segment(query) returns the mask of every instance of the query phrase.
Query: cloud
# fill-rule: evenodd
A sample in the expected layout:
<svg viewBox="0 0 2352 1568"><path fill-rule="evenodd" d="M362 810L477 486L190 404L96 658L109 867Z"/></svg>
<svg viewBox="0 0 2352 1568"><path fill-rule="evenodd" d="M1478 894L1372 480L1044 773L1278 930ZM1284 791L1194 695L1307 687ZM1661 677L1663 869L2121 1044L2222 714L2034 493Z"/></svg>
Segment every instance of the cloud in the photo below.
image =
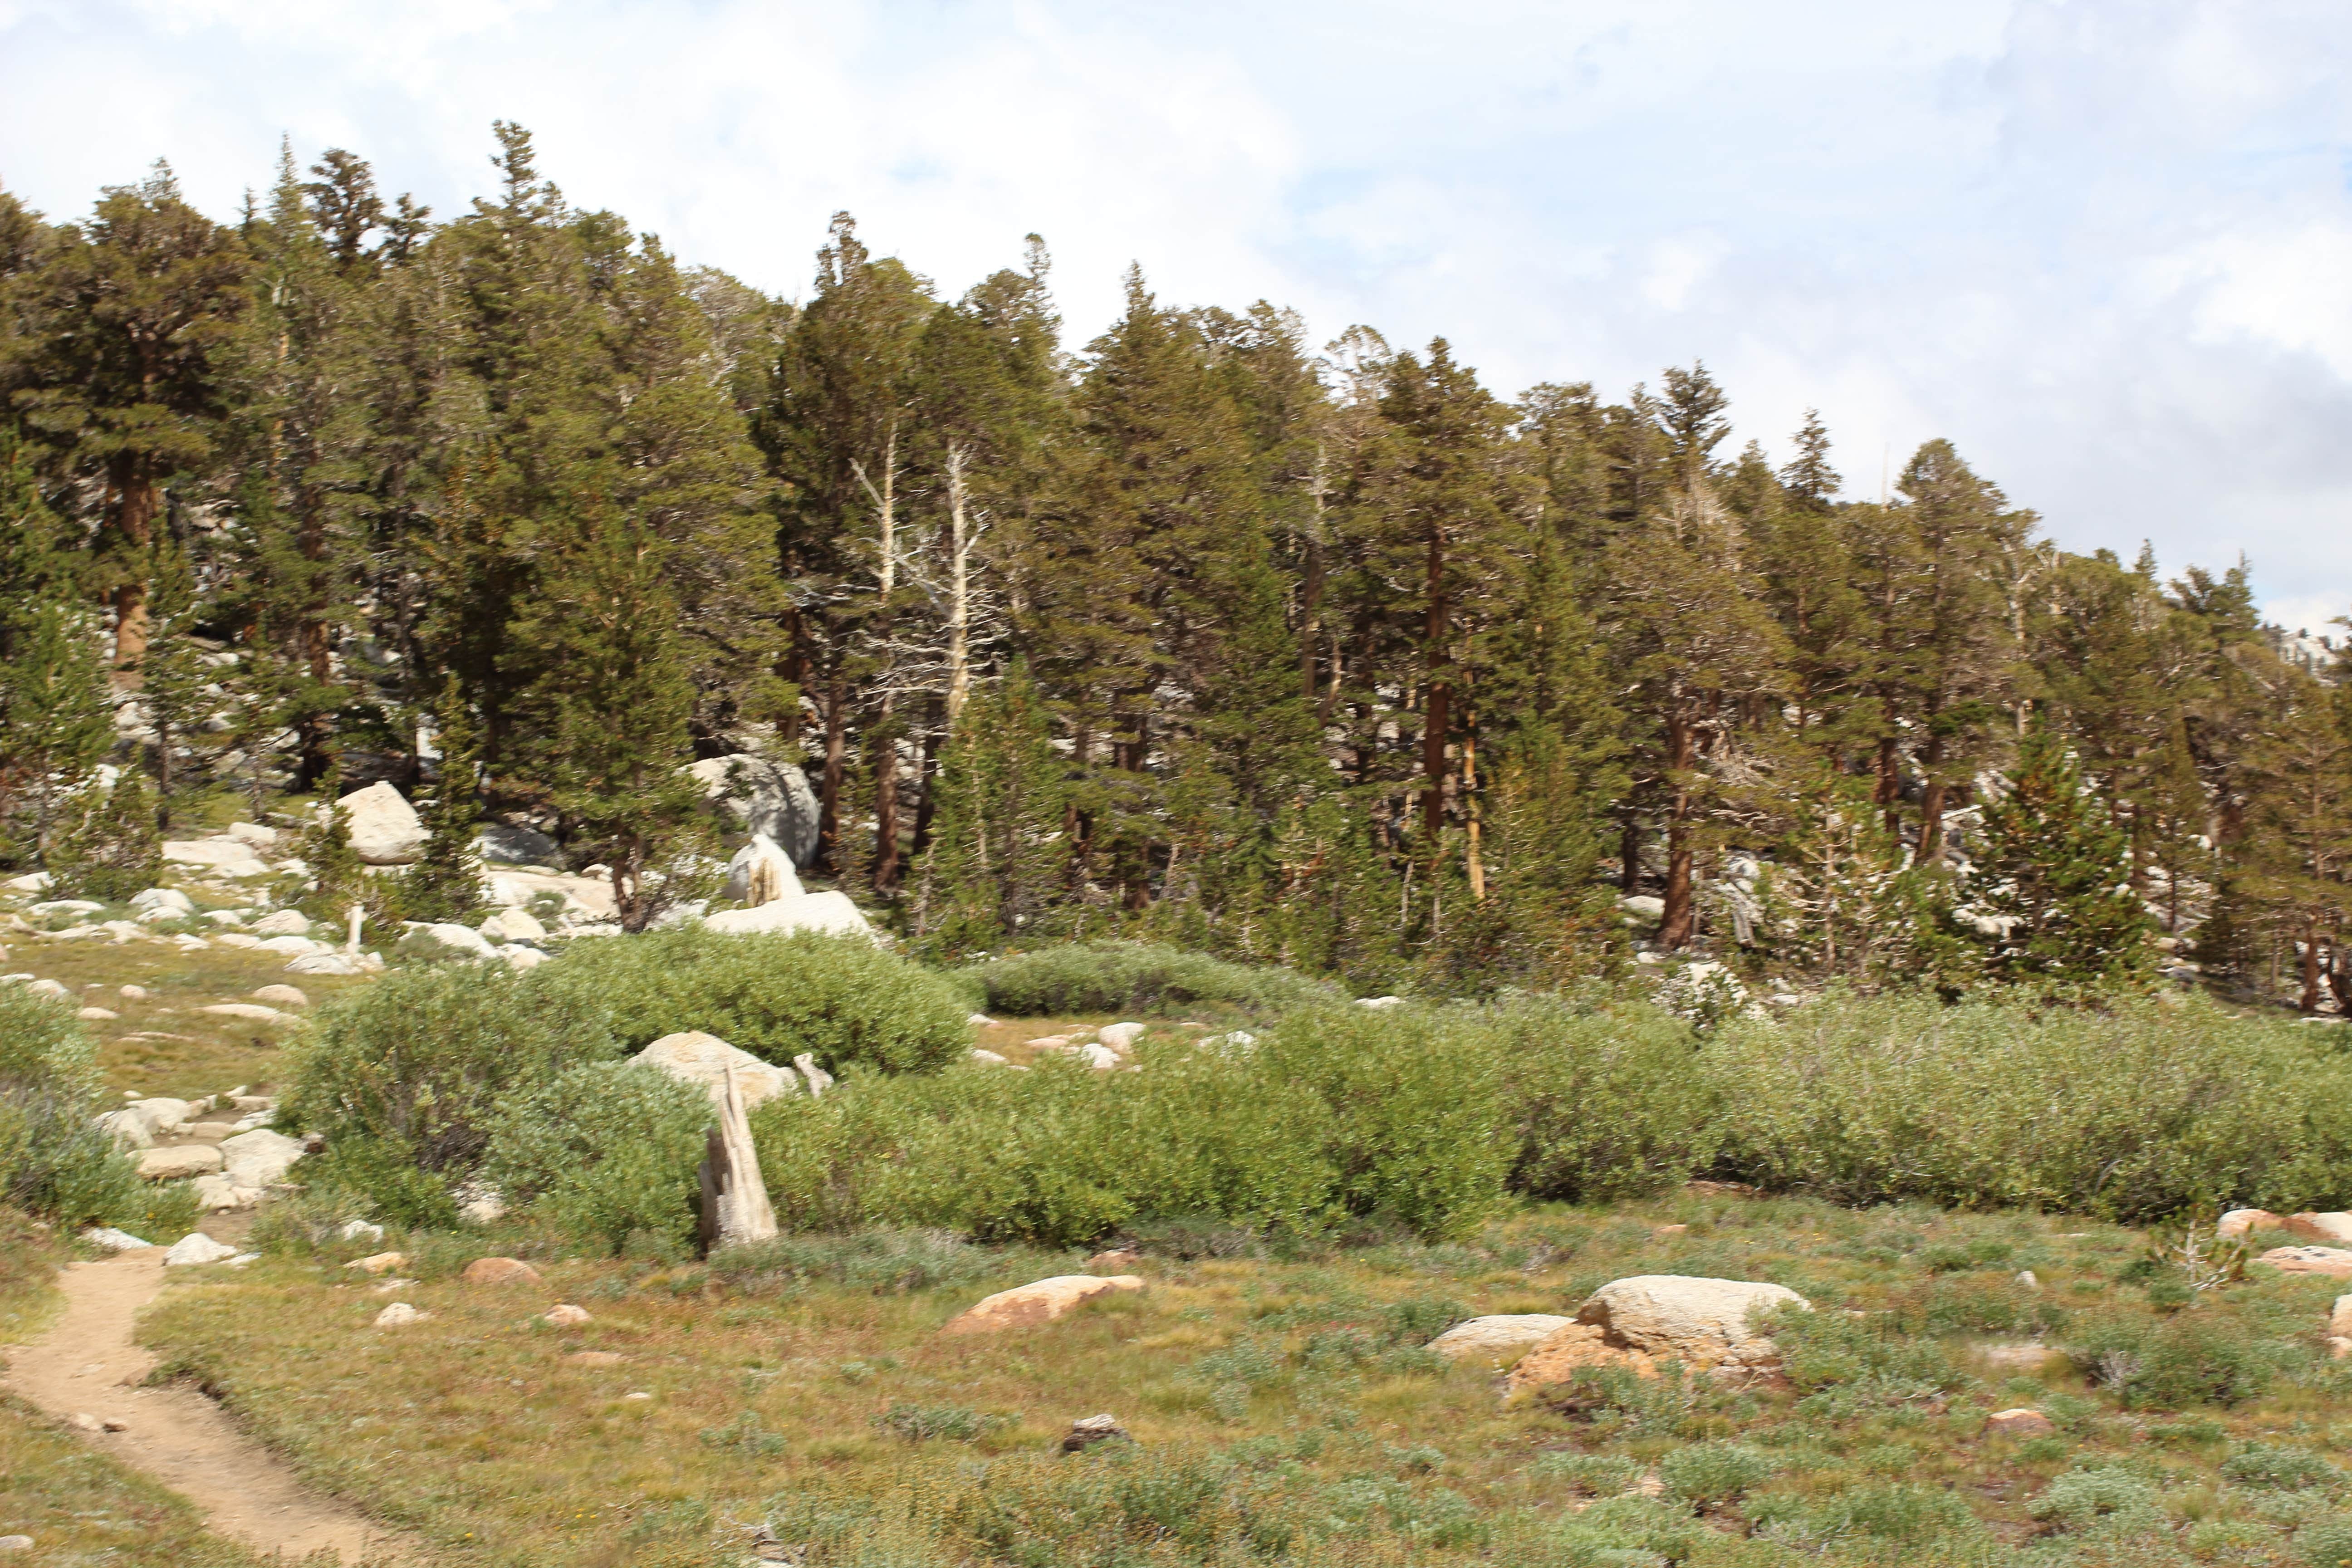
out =
<svg viewBox="0 0 2352 1568"><path fill-rule="evenodd" d="M60 216L166 153L195 200L225 216L269 175L281 133L303 160L348 145L446 215L490 186L488 121L512 117L537 132L544 167L579 205L614 208L679 252L788 295L802 292L830 213L855 210L869 240L958 291L1045 235L1074 345L1108 321L1130 259L1166 300L1294 304L1322 336L1362 321L1405 344L1443 333L1507 395L1538 379L1591 379L1607 394L1702 357L1731 390L1739 430L1780 452L1808 405L1823 410L1853 494L1869 494L1921 439L1945 435L2071 548L2156 546L2168 569L2248 555L2279 605L2352 595L2352 293L2346 35L2337 6L2296 0L1963 0L1925 8L1839 0L1771 8L1723 0L1488 0L1288 4L746 0L0 0L0 180Z"/></svg>

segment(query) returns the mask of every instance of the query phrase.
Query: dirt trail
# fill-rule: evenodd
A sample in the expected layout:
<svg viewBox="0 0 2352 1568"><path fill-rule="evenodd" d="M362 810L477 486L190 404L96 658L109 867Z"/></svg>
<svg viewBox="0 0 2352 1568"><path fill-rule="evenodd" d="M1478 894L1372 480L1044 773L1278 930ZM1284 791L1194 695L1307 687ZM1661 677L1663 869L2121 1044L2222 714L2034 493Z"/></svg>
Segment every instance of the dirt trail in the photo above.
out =
<svg viewBox="0 0 2352 1568"><path fill-rule="evenodd" d="M205 1515L208 1528L261 1552L294 1558L331 1547L348 1563L401 1561L412 1555L407 1543L345 1506L306 1490L288 1467L239 1430L214 1401L188 1387L138 1387L157 1359L133 1342L135 1316L163 1286L163 1248L151 1248L103 1261L69 1263L58 1279L67 1304L56 1324L36 1341L9 1351L6 1382L13 1391L60 1419L82 1415L123 1426L122 1432L80 1431L79 1436L185 1496Z"/></svg>

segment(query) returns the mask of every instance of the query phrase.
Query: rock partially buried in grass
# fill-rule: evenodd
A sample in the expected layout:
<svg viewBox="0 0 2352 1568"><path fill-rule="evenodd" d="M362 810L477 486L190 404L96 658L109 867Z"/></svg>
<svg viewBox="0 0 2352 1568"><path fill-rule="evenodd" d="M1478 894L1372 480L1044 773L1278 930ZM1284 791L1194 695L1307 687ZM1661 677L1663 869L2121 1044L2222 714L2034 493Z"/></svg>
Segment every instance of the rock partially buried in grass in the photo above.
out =
<svg viewBox="0 0 2352 1568"><path fill-rule="evenodd" d="M1131 1250L1121 1248L1098 1253L1087 1259L1087 1266L1089 1272L1098 1275L1120 1275L1129 1273L1142 1262L1142 1256Z"/></svg>
<svg viewBox="0 0 2352 1568"><path fill-rule="evenodd" d="M204 1265L226 1261L238 1255L236 1249L215 1240L201 1232L194 1232L184 1237L168 1250L163 1260L165 1267Z"/></svg>
<svg viewBox="0 0 2352 1568"><path fill-rule="evenodd" d="M469 1284L496 1285L522 1283L538 1284L544 1282L539 1271L527 1263L511 1258L494 1257L477 1259L467 1267L460 1278Z"/></svg>
<svg viewBox="0 0 2352 1568"><path fill-rule="evenodd" d="M2327 1330L2328 1334L2352 1338L2352 1293L2337 1296L2333 1302Z"/></svg>
<svg viewBox="0 0 2352 1568"><path fill-rule="evenodd" d="M185 1179L222 1171L225 1164L221 1146L214 1144L197 1144L179 1147L148 1149L139 1155L138 1173L142 1178L151 1181L166 1181Z"/></svg>
<svg viewBox="0 0 2352 1568"><path fill-rule="evenodd" d="M584 1325L592 1321L591 1316L585 1309L572 1304L560 1304L551 1308L544 1315L545 1321L553 1326L565 1327Z"/></svg>
<svg viewBox="0 0 2352 1568"><path fill-rule="evenodd" d="M2279 1215L2267 1210L2250 1208L2231 1210L2221 1215L2217 1225L2217 1235L2223 1239L2232 1239L2244 1237L2256 1231L2282 1229L2286 1224Z"/></svg>
<svg viewBox="0 0 2352 1568"><path fill-rule="evenodd" d="M409 1303L394 1302L383 1308L373 1320L373 1326L380 1329L404 1326L426 1320L431 1314L421 1311Z"/></svg>
<svg viewBox="0 0 2352 1568"><path fill-rule="evenodd" d="M1449 1360L1479 1359L1502 1360L1531 1350L1575 1321L1571 1318L1549 1314L1498 1314L1470 1319L1451 1328L1430 1342L1427 1349Z"/></svg>
<svg viewBox="0 0 2352 1568"><path fill-rule="evenodd" d="M2271 1266L2284 1273L2297 1274L2319 1274L2339 1279L2352 1279L2352 1250L2314 1246L2276 1247L2261 1254L2253 1262Z"/></svg>
<svg viewBox="0 0 2352 1568"><path fill-rule="evenodd" d="M941 1331L947 1334L971 1334L1033 1326L1052 1321L1087 1300L1146 1288L1143 1279L1132 1275L1105 1277L1076 1275L1051 1278L988 1296L944 1326Z"/></svg>
<svg viewBox="0 0 2352 1568"><path fill-rule="evenodd" d="M606 1351L582 1351L568 1353L562 1358L567 1363L585 1366L605 1366L620 1364L627 1359L623 1353Z"/></svg>
<svg viewBox="0 0 2352 1568"><path fill-rule="evenodd" d="M274 984L257 988L251 994L252 1000L274 1006L305 1007L309 1005L308 994L297 987L289 984Z"/></svg>
<svg viewBox="0 0 2352 1568"><path fill-rule="evenodd" d="M2055 1425L2041 1411L2029 1407L2020 1407L1992 1413L1987 1419L1986 1428L1989 1433L2027 1437L2049 1435L2055 1431Z"/></svg>
<svg viewBox="0 0 2352 1568"><path fill-rule="evenodd" d="M344 1267L373 1276L380 1276L405 1267L408 1259L404 1254L395 1251L389 1251L349 1261Z"/></svg>
<svg viewBox="0 0 2352 1568"><path fill-rule="evenodd" d="M1750 1313L1789 1307L1810 1310L1811 1304L1796 1292L1778 1284L1675 1276L1637 1276L1613 1281L1595 1291L1577 1310L1577 1321L1600 1328L1607 1343L1702 1369L1721 1369L1726 1373L1775 1371L1780 1363L1778 1351L1770 1340L1749 1327Z"/></svg>
<svg viewBox="0 0 2352 1568"><path fill-rule="evenodd" d="M1069 1432L1059 1445L1063 1453L1077 1453L1104 1442L1118 1439L1131 1440L1130 1435L1119 1425L1116 1416L1109 1414L1101 1414L1073 1422Z"/></svg>

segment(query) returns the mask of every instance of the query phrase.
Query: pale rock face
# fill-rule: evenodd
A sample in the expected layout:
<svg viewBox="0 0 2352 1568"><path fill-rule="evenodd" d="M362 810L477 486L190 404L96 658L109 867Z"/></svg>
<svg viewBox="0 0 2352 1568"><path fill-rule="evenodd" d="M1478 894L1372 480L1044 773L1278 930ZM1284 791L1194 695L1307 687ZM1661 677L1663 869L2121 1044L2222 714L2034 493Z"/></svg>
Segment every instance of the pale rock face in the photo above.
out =
<svg viewBox="0 0 2352 1568"><path fill-rule="evenodd" d="M28 982L25 988L28 994L59 1000L67 999L71 994L64 984L53 979L42 978Z"/></svg>
<svg viewBox="0 0 2352 1568"><path fill-rule="evenodd" d="M234 1212L257 1206L264 1194L260 1189L241 1185L227 1174L209 1174L196 1178L192 1186L199 1208L206 1213Z"/></svg>
<svg viewBox="0 0 2352 1568"><path fill-rule="evenodd" d="M538 949L519 943L509 942L500 947L498 951L499 956L511 967L518 970L529 970L549 961L548 955Z"/></svg>
<svg viewBox="0 0 2352 1568"><path fill-rule="evenodd" d="M380 1329L401 1327L426 1320L431 1314L421 1311L409 1303L395 1302L385 1306L373 1321L373 1326Z"/></svg>
<svg viewBox="0 0 2352 1568"><path fill-rule="evenodd" d="M165 1267L200 1265L226 1261L237 1256L236 1249L199 1232L194 1232L184 1237L170 1248L163 1260Z"/></svg>
<svg viewBox="0 0 2352 1568"><path fill-rule="evenodd" d="M311 921L299 910L289 909L276 911L254 922L249 929L261 936L308 936L311 929Z"/></svg>
<svg viewBox="0 0 2352 1568"><path fill-rule="evenodd" d="M161 1135L185 1122L194 1110L193 1103L184 1100L163 1097L151 1097L126 1102L121 1114L132 1114L141 1119L151 1135Z"/></svg>
<svg viewBox="0 0 2352 1568"><path fill-rule="evenodd" d="M163 858L174 864L201 868L218 875L239 879L269 875L269 868L249 844L223 836L196 840L165 841L162 847Z"/></svg>
<svg viewBox="0 0 2352 1568"><path fill-rule="evenodd" d="M93 1022L111 1021L119 1018L119 1014L105 1008L94 1005L79 1008L77 1016L80 1020Z"/></svg>
<svg viewBox="0 0 2352 1568"><path fill-rule="evenodd" d="M226 832L227 836L262 849L274 848L278 843L281 836L276 828L242 821L231 822Z"/></svg>
<svg viewBox="0 0 2352 1568"><path fill-rule="evenodd" d="M257 988L250 994L255 1002L279 1007L289 1006L302 1007L309 1005L309 999L306 994L297 987L289 984L274 984Z"/></svg>
<svg viewBox="0 0 2352 1568"><path fill-rule="evenodd" d="M98 1227L81 1233L80 1239L116 1252L142 1249L152 1247L152 1243L114 1227Z"/></svg>
<svg viewBox="0 0 2352 1568"><path fill-rule="evenodd" d="M1524 1391L1572 1383L1579 1368L1596 1366L1620 1366L1644 1379L1657 1376L1656 1363L1646 1352L1609 1343L1600 1326L1570 1321L1531 1347L1526 1348L1506 1379L1505 1394L1507 1401Z"/></svg>
<svg viewBox="0 0 2352 1568"><path fill-rule="evenodd" d="M1601 1329L1608 1342L1696 1367L1769 1368L1777 1365L1778 1353L1770 1340L1749 1328L1749 1313L1791 1305L1810 1311L1811 1302L1786 1287L1767 1283L1675 1276L1639 1276L1613 1281L1595 1292L1578 1309L1577 1321Z"/></svg>
<svg viewBox="0 0 2352 1568"><path fill-rule="evenodd" d="M473 929L453 922L439 922L421 925L408 931L401 940L400 946L405 952L423 956L461 956L485 960L497 957L496 949Z"/></svg>
<svg viewBox="0 0 2352 1568"><path fill-rule="evenodd" d="M2284 1226L2290 1234L2324 1244L2352 1244L2352 1213L2339 1212L2297 1213L2287 1217Z"/></svg>
<svg viewBox="0 0 2352 1568"><path fill-rule="evenodd" d="M729 863L725 896L756 908L786 897L801 897L804 891L790 857L766 834L755 834L750 842L735 853Z"/></svg>
<svg viewBox="0 0 2352 1568"><path fill-rule="evenodd" d="M1451 1328L1430 1342L1428 1350L1449 1360L1473 1359L1499 1362L1517 1356L1574 1321L1572 1318L1549 1314L1503 1314L1475 1318Z"/></svg>
<svg viewBox="0 0 2352 1568"><path fill-rule="evenodd" d="M152 1132L143 1117L128 1108L99 1116L97 1125L112 1138L119 1148L128 1151L145 1150L152 1145Z"/></svg>
<svg viewBox="0 0 2352 1568"><path fill-rule="evenodd" d="M219 1147L229 1176L238 1186L265 1189L283 1180L290 1167L304 1156L302 1142L268 1129L256 1129L226 1140Z"/></svg>
<svg viewBox="0 0 2352 1568"><path fill-rule="evenodd" d="M708 917L703 922L707 930L734 934L808 931L845 935L873 935L871 926L846 895L836 890L784 897L754 909L730 910Z"/></svg>
<svg viewBox="0 0 2352 1568"><path fill-rule="evenodd" d="M1120 1058L1115 1051L1098 1044L1087 1043L1075 1047L1076 1054L1088 1068L1100 1071L1114 1069L1120 1065Z"/></svg>
<svg viewBox="0 0 2352 1568"><path fill-rule="evenodd" d="M164 920L191 918L194 912L193 902L185 893L175 889L150 888L133 895L129 903L135 916L143 920Z"/></svg>
<svg viewBox="0 0 2352 1568"><path fill-rule="evenodd" d="M1133 1275L1105 1277L1075 1275L1051 1278L988 1296L944 1326L941 1333L961 1335L1035 1326L1058 1318L1083 1302L1113 1294L1144 1289L1144 1280Z"/></svg>
<svg viewBox="0 0 2352 1568"><path fill-rule="evenodd" d="M289 972L299 973L339 975L350 975L380 971L383 967L382 959L372 952L354 956L333 951L304 952L289 960L286 967Z"/></svg>
<svg viewBox="0 0 2352 1568"><path fill-rule="evenodd" d="M372 865L398 865L413 863L420 855L426 835L420 818L409 802L388 782L380 781L340 798L335 807L346 816L351 847L362 860Z"/></svg>
<svg viewBox="0 0 2352 1568"><path fill-rule="evenodd" d="M2223 1239L2240 1238L2257 1231L2284 1228L2285 1222L2274 1213L2261 1209L2234 1209L2221 1215L2217 1226L2217 1235Z"/></svg>
<svg viewBox="0 0 2352 1568"><path fill-rule="evenodd" d="M520 907L510 907L498 911L486 918L478 928L484 939L494 943L539 943L547 940L545 926L526 910Z"/></svg>
<svg viewBox="0 0 2352 1568"><path fill-rule="evenodd" d="M726 1069L731 1065L737 1089L746 1111L775 1096L798 1094L801 1086L798 1075L790 1068L779 1068L701 1031L674 1033L653 1041L632 1059L655 1068L677 1079L704 1089L716 1107L723 1100Z"/></svg>
<svg viewBox="0 0 2352 1568"><path fill-rule="evenodd" d="M64 915L80 915L97 912L105 907L101 902L85 900L59 900L36 903L30 907L29 912L37 916L47 917Z"/></svg>
<svg viewBox="0 0 2352 1568"><path fill-rule="evenodd" d="M372 1276L381 1276L406 1267L407 1258L403 1252L393 1251L370 1256L350 1261L343 1267Z"/></svg>
<svg viewBox="0 0 2352 1568"><path fill-rule="evenodd" d="M569 1327L584 1325L591 1321L591 1316L585 1309L572 1304L560 1304L551 1308L544 1316L546 1321L554 1326Z"/></svg>
<svg viewBox="0 0 2352 1568"><path fill-rule="evenodd" d="M2339 1279L2352 1279L2352 1250L2317 1246L2275 1247L2264 1252L2253 1260L2290 1274L2319 1274Z"/></svg>
<svg viewBox="0 0 2352 1568"><path fill-rule="evenodd" d="M2016 1436L2043 1436L2055 1431L2055 1425L2041 1411L2028 1407L2019 1407L1992 1413L1986 1420L1987 1431Z"/></svg>
<svg viewBox="0 0 2352 1568"><path fill-rule="evenodd" d="M971 1059L988 1065L1008 1065L1010 1059L994 1051L984 1048L975 1047L969 1052Z"/></svg>
<svg viewBox="0 0 2352 1568"><path fill-rule="evenodd" d="M206 912L200 918L207 922L225 928L240 927L244 925L246 917L239 910L218 910Z"/></svg>
<svg viewBox="0 0 2352 1568"><path fill-rule="evenodd" d="M816 1065L813 1053L802 1052L793 1057L793 1066L805 1080L813 1098L820 1098L824 1091L834 1086L835 1079L831 1074Z"/></svg>
<svg viewBox="0 0 2352 1568"><path fill-rule="evenodd" d="M496 1285L515 1283L538 1284L542 1282L541 1274L528 1263L510 1258L494 1257L476 1259L467 1267L461 1277L466 1283Z"/></svg>
<svg viewBox="0 0 2352 1568"><path fill-rule="evenodd" d="M135 984L125 984L119 987L118 994L125 1001L144 1001L149 999L151 994L145 987Z"/></svg>
<svg viewBox="0 0 2352 1568"><path fill-rule="evenodd" d="M798 866L811 863L817 847L819 815L817 798L804 773L799 767L778 763L750 752L695 762L685 769L702 785L706 799L721 804L745 830L772 838Z"/></svg>
<svg viewBox="0 0 2352 1568"><path fill-rule="evenodd" d="M1119 1053L1129 1052L1148 1027L1142 1023L1122 1021L1105 1026L1097 1033L1101 1045Z"/></svg>
<svg viewBox="0 0 2352 1568"><path fill-rule="evenodd" d="M256 946L260 950L296 957L334 952L332 945L309 937L293 935L278 935L256 940Z"/></svg>

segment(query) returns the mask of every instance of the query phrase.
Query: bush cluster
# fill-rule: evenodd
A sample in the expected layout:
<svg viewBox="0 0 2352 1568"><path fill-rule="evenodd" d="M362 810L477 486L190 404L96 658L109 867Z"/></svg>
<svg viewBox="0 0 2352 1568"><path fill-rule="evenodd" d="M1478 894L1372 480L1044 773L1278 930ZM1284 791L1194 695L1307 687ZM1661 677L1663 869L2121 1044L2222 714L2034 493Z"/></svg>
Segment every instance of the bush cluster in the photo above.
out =
<svg viewBox="0 0 2352 1568"><path fill-rule="evenodd" d="M1334 986L1286 968L1239 964L1179 947L1135 942L1104 942L1046 948L964 967L951 975L976 1008L1019 1016L1083 1016L1110 1014L1147 1016L1194 1011L1224 1018L1266 1019L1290 1009L1345 999Z"/></svg>
<svg viewBox="0 0 2352 1568"><path fill-rule="evenodd" d="M117 1151L110 1137L92 1123L103 1104L93 1045L68 1003L35 995L16 985L0 986L0 1203L64 1225L138 1223L145 1219L146 1201L132 1162Z"/></svg>

